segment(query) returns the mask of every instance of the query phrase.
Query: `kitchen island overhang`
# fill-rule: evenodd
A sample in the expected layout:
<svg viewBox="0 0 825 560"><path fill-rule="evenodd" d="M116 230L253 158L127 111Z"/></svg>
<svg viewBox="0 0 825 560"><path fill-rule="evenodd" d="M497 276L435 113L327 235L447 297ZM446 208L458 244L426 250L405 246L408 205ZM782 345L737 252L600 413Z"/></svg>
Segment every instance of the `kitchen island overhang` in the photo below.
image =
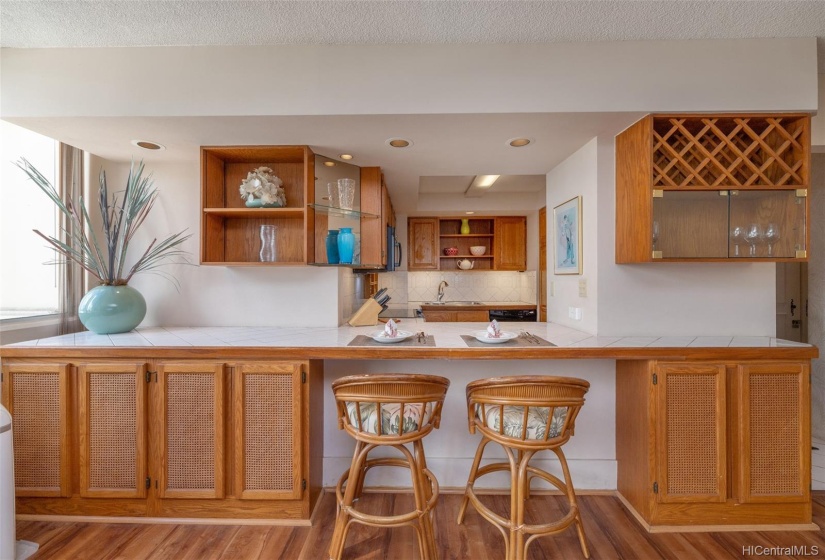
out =
<svg viewBox="0 0 825 560"><path fill-rule="evenodd" d="M4 372L3 402L11 404L14 377L60 375L65 389L60 430L65 430L68 456L61 488L44 497L31 488L18 491L18 512L33 514L307 520L321 490L327 483L342 452L323 450L338 447L336 427L325 419L330 379L354 370L391 369L438 371L453 379L452 412L444 419L464 417L464 421L447 429L448 440L473 443L466 429L462 384L474 378L507 374L516 369L588 369L596 370L590 416L605 424L601 429L616 440L607 451L590 449L583 455L605 457L601 463L614 465L612 486L649 531L720 526L762 526L811 528L809 364L819 353L815 347L763 337L597 337L554 324L530 324L530 332L559 346L467 348L459 334L479 329L480 324L415 324L435 336L436 347L347 347L354 336L376 330L372 327L331 329L250 327L157 328L106 337L84 333L0 347ZM81 402L81 379L104 383L117 364L121 375L151 379L141 387L132 382L135 394L145 391L148 417L138 415L146 427L147 456L143 460L152 481L139 500L102 496L79 476L91 468L89 457L82 457L83 416L94 419L90 399ZM163 382L188 382L209 377L213 393L220 385L222 397L208 400L213 410L211 439L216 442L214 486L208 490L164 488L163 455L175 455L161 441L170 428L161 423L166 410L186 400L179 391L164 400ZM250 462L260 453L249 430L266 429L270 420L252 417L246 409L278 375L290 377L295 398L289 403L298 420L291 428L293 466L301 473L268 489ZM784 413L783 434L793 433L793 441L780 449L781 484L764 459L771 451L759 434L766 419L775 418L777 408ZM667 429L685 430L683 417L697 406L714 417L702 427L703 438L667 436ZM599 427L577 426L580 445ZM695 456L696 468L680 469L686 456ZM780 403L771 402L776 391L787 396ZM444 460L460 471L461 461ZM448 454L461 446L445 445ZM713 453L693 453L698 446Z"/></svg>

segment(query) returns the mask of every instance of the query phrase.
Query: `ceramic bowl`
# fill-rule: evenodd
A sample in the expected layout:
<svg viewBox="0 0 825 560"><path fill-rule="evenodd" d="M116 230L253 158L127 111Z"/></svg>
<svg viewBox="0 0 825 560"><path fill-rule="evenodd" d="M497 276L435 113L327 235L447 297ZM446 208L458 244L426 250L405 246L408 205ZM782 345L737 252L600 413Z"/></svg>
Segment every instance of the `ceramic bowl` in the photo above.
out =
<svg viewBox="0 0 825 560"><path fill-rule="evenodd" d="M456 256L458 253L458 248L456 247L448 247L450 248L445 248L443 251L446 256Z"/></svg>
<svg viewBox="0 0 825 560"><path fill-rule="evenodd" d="M486 246L471 246L469 249L471 254L474 256L481 256L485 254L486 252Z"/></svg>

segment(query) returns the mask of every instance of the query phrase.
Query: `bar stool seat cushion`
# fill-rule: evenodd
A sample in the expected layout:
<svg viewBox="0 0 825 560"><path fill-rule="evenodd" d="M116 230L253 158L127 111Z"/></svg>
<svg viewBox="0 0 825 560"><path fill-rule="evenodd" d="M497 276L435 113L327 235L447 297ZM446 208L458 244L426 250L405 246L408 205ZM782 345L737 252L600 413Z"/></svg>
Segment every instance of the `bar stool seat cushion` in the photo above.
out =
<svg viewBox="0 0 825 560"><path fill-rule="evenodd" d="M549 427L550 434L545 437L548 423L547 422L550 411L550 407L530 407L528 411L526 440L538 440L551 439L557 437L561 434L568 412L568 407L555 407ZM509 437L522 439L524 418L524 406L503 406L504 416L503 434ZM481 406L476 404L476 417L483 422L486 414L486 426L496 432L501 432L500 422L501 407L489 405L485 406L483 415Z"/></svg>
<svg viewBox="0 0 825 560"><path fill-rule="evenodd" d="M347 413L353 427L358 428L358 411L360 407L361 418L360 431L378 435L394 435L405 434L417 431L429 421L432 413L433 403L427 402L423 407L423 419L422 416L422 403L412 404L408 403L403 406L403 425L399 433L399 425L401 421L401 403L381 403L381 431L378 430L378 408L376 402L346 402Z"/></svg>

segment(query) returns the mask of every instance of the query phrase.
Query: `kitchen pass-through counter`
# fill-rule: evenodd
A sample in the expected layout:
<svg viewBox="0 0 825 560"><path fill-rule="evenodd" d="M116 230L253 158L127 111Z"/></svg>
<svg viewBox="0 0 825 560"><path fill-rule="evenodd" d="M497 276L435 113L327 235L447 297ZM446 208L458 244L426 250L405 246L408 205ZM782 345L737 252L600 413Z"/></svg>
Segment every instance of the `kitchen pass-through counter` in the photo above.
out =
<svg viewBox="0 0 825 560"><path fill-rule="evenodd" d="M729 529L761 527L812 528L810 488L810 360L818 355L816 347L765 337L597 337L554 323L502 323L503 331L527 331L553 345L488 345L472 347L461 337L486 328L486 323L430 323L405 317L398 328L431 335L434 344L349 346L356 336L372 333L383 327L297 328L263 327L181 327L147 328L119 335L72 334L0 347L3 370L2 399L14 416L18 514L35 515L258 519L307 523L323 488L332 486L349 464L353 444L338 429L330 385L335 378L354 373L415 372L443 375L451 379L441 427L428 438L428 463L444 488L464 485L478 437L468 435L464 387L471 380L499 375L543 374L581 377L592 384L573 439L565 446L575 484L580 490L615 490L639 522L652 531L724 526ZM409 486L403 476L378 470L367 483L379 486ZM492 487L507 487L507 480L490 477ZM541 459L543 468L555 469L552 460Z"/></svg>

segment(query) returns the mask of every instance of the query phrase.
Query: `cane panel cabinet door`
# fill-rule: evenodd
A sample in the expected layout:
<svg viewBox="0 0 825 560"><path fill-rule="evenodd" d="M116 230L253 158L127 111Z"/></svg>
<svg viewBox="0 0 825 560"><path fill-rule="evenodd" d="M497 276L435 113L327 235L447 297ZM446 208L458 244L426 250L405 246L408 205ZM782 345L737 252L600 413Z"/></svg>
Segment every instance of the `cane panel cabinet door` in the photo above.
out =
<svg viewBox="0 0 825 560"><path fill-rule="evenodd" d="M153 442L161 442L156 447L158 471L158 498L194 499L223 498L225 493L224 467L225 449L224 428L225 424L224 407L224 364L211 362L158 362L157 367L156 394L152 401L154 408L152 417L155 421Z"/></svg>
<svg viewBox="0 0 825 560"><path fill-rule="evenodd" d="M147 494L147 380L147 364L122 361L111 363L77 364L78 375L79 447L79 461L80 495L85 498L145 498Z"/></svg>
<svg viewBox="0 0 825 560"><path fill-rule="evenodd" d="M739 502L804 502L810 500L810 401L809 364L797 362L768 362L751 364L740 364L737 371L740 388L738 419L739 437L739 453L742 463L739 473Z"/></svg>
<svg viewBox="0 0 825 560"><path fill-rule="evenodd" d="M25 363L5 362L2 368L4 383L3 403L13 416L15 492L18 497L67 497L71 495L71 450L68 420L69 398L69 365L57 363Z"/></svg>
<svg viewBox="0 0 825 560"><path fill-rule="evenodd" d="M235 363L233 378L233 403L235 494L239 499L301 499L305 480L303 476L302 413L301 382L305 372L301 363L296 362Z"/></svg>
<svg viewBox="0 0 825 560"><path fill-rule="evenodd" d="M724 502L727 496L726 429L726 368L723 364L705 363L658 363L654 388L656 395L656 445L657 501L661 503L680 502Z"/></svg>

